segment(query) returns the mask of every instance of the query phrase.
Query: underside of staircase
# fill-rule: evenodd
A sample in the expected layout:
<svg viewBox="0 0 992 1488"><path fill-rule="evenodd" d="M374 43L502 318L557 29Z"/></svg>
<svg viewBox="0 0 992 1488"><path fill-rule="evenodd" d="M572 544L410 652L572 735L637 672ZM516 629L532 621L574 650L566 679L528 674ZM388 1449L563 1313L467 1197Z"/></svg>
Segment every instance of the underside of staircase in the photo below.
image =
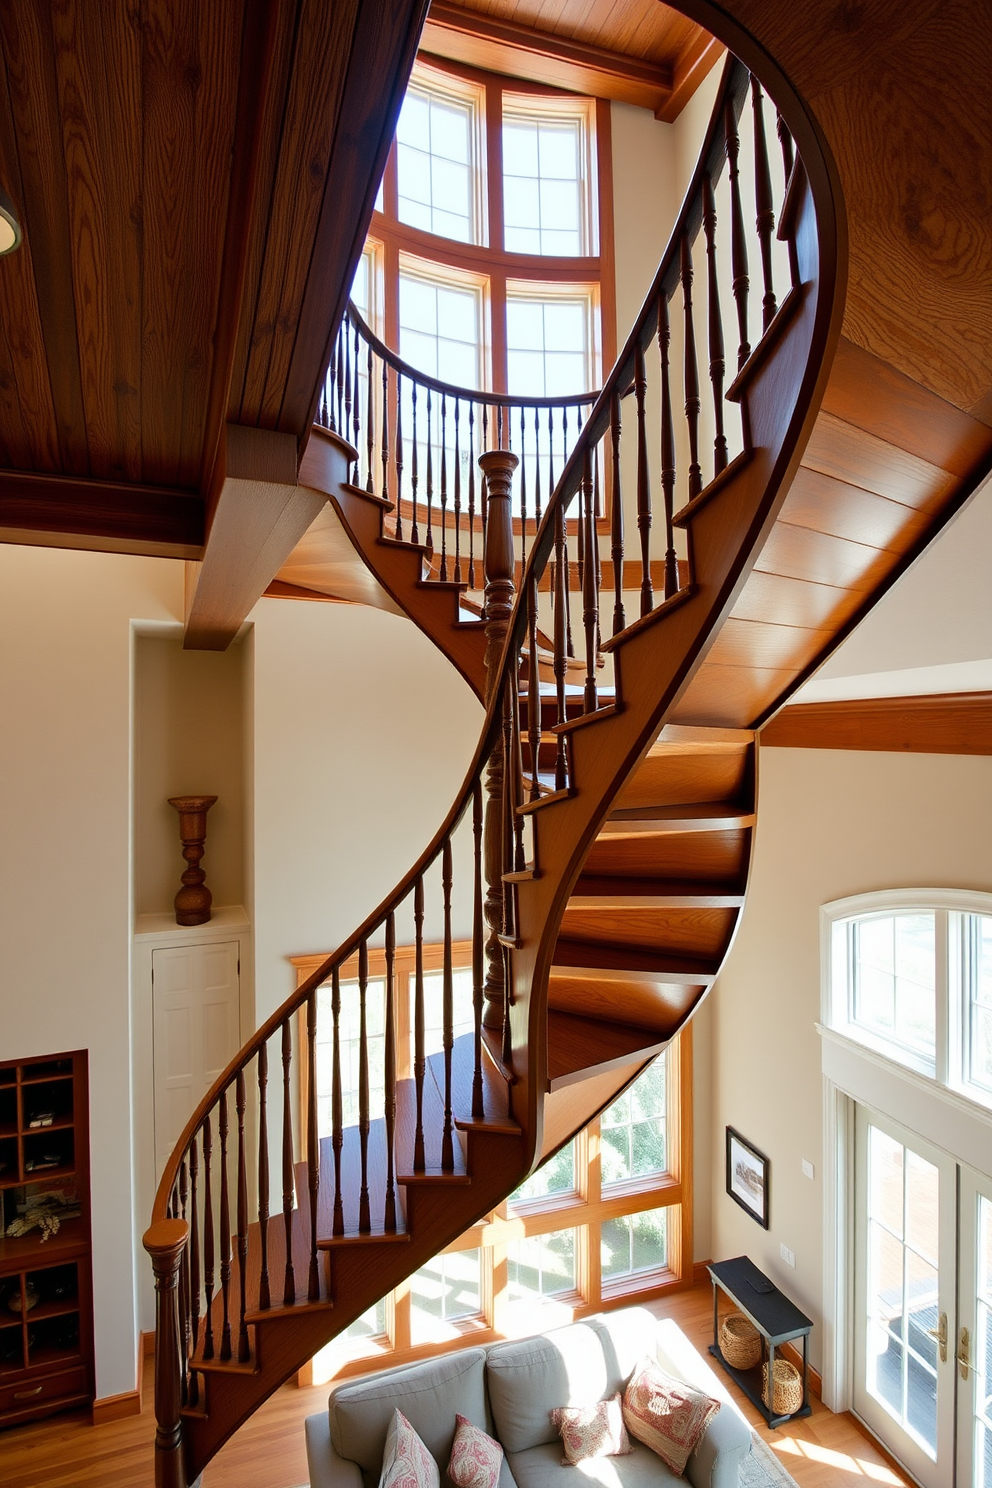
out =
<svg viewBox="0 0 992 1488"><path fill-rule="evenodd" d="M496 631L472 610L464 582L438 581L433 551L389 534L390 500L338 478L343 440L330 430L314 429L299 480L326 496L356 559L394 607L420 626L488 707L483 737L448 818L400 887L259 1032L192 1118L164 1182L147 1242L159 1287L158 1357L158 1488L185 1488L240 1424L322 1345L499 1203L542 1161L603 1109L671 1042L714 982L741 919L756 825L759 728L967 497L992 448L992 431L910 392L897 377L874 378L870 355L840 338L844 288L844 229L836 182L807 117L787 88L780 100L799 147L779 225L792 246L794 279L727 394L741 407L745 450L688 499L672 520L685 535L682 580L598 646L595 667L563 653L538 602L556 543L551 505L525 565L503 564L518 593ZM418 894L431 864L449 865L453 830L476 809L476 864L481 862L483 772L503 740L504 759L519 758L520 801L504 782L507 848L498 868L504 904L487 949L506 974L503 1003L488 999L481 1036L464 1035L395 1088L395 1105L336 1136L290 1133L289 1020L301 1012L315 1028L315 990L385 928L387 950L396 907ZM283 1102L282 1210L248 1221L245 1131L263 1122L251 1178L259 1194L281 1188L264 1129L266 1079ZM223 1146L224 1191L207 1196L196 1181L204 1137ZM927 415L953 434L954 477L924 454ZM194 1233L219 1204L220 1253L210 1253L210 1288ZM614 373L625 397L647 338L636 329ZM609 384L588 425L591 448L613 428ZM562 501L584 489L581 448L561 476ZM591 604L589 546L585 589L575 587L577 633ZM283 1067L247 1065L281 1040Z"/></svg>

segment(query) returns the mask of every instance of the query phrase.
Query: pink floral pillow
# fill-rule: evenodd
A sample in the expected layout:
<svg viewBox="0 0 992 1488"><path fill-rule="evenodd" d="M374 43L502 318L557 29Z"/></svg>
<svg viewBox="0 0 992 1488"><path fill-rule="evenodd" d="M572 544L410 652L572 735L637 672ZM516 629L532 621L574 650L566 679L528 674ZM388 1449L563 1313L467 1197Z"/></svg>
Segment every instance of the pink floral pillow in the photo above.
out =
<svg viewBox="0 0 992 1488"><path fill-rule="evenodd" d="M387 1432L379 1488L440 1488L440 1474L435 1460L406 1417L396 1408Z"/></svg>
<svg viewBox="0 0 992 1488"><path fill-rule="evenodd" d="M550 1414L552 1423L561 1435L564 1450L563 1465L576 1464L591 1458L629 1454L632 1450L624 1424L621 1407L621 1398L619 1392L612 1399L600 1401L589 1407L562 1407L552 1410Z"/></svg>
<svg viewBox="0 0 992 1488"><path fill-rule="evenodd" d="M623 1398L623 1419L630 1434L654 1451L678 1476L682 1476L688 1459L700 1441L710 1421L720 1408L720 1403L664 1373L654 1361L645 1358L634 1370Z"/></svg>
<svg viewBox="0 0 992 1488"><path fill-rule="evenodd" d="M503 1455L502 1445L460 1414L456 1414L456 1428L451 1457L448 1466L448 1476L457 1488L495 1488L498 1482Z"/></svg>

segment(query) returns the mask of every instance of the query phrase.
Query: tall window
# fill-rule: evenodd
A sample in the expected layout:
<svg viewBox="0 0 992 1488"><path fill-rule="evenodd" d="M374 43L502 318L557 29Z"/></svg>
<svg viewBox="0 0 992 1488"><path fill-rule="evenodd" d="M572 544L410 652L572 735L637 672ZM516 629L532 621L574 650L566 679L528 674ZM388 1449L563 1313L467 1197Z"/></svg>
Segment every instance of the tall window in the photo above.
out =
<svg viewBox="0 0 992 1488"><path fill-rule="evenodd" d="M389 345L420 370L457 386L504 392L571 395L594 389L615 355L608 105L503 79L452 64L418 63L406 95L369 237L366 260L381 266L362 311L377 323ZM366 267L359 292L372 282Z"/></svg>

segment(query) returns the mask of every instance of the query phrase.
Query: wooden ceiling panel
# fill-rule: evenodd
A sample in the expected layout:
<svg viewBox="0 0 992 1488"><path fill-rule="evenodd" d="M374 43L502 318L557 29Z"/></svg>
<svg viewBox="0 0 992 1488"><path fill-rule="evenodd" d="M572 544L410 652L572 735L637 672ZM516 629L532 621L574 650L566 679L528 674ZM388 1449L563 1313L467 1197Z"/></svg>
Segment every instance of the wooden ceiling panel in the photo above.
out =
<svg viewBox="0 0 992 1488"><path fill-rule="evenodd" d="M279 159L268 216L265 248L239 421L271 428L278 426L286 375L293 348L310 264L310 252L300 253L301 245L313 245L323 203L329 162L344 82L343 69L328 69L324 63L327 56L346 56L350 52L358 5L352 0L328 6L317 0L307 0L299 18L283 122Z"/></svg>

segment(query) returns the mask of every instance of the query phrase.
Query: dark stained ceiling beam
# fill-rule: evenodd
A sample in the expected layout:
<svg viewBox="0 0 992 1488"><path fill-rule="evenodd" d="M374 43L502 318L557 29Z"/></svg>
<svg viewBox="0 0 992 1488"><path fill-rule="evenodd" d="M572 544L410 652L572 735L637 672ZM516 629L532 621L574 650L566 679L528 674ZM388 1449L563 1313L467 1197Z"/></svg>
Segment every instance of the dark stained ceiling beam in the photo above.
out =
<svg viewBox="0 0 992 1488"><path fill-rule="evenodd" d="M204 532L204 509L198 493L142 485L4 470L0 471L0 541L130 553L194 560L202 555Z"/></svg>

